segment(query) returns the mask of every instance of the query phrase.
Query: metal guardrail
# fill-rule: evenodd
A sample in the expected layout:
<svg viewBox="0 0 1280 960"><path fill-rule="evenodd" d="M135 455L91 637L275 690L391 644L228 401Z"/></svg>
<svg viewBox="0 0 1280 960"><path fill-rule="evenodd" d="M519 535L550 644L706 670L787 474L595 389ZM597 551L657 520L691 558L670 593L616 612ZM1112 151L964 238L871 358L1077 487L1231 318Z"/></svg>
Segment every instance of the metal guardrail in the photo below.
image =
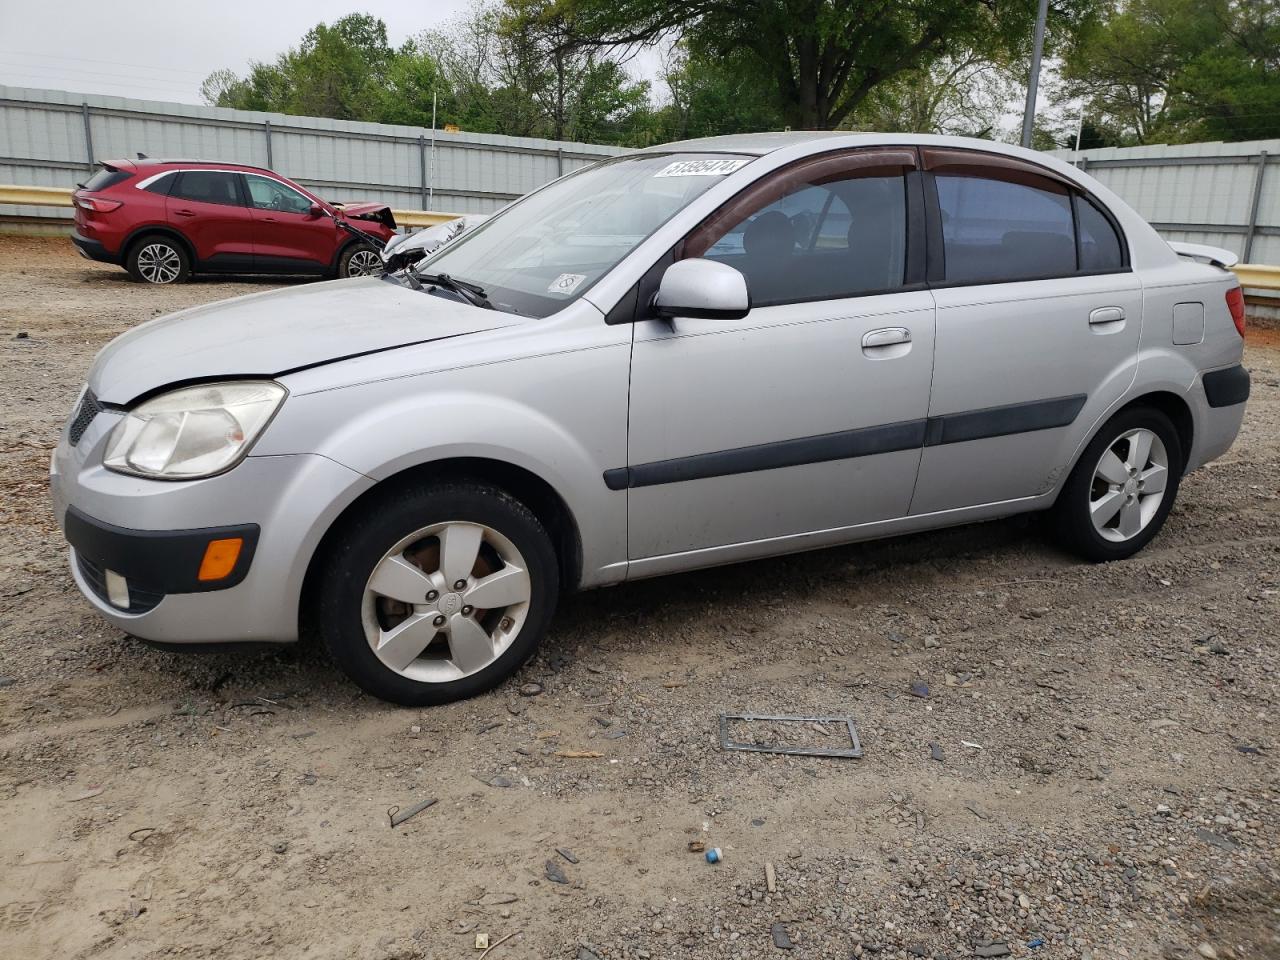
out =
<svg viewBox="0 0 1280 960"><path fill-rule="evenodd" d="M68 188L36 186L0 185L0 204L60 207L72 207L72 191ZM398 225L409 227L429 227L455 219L462 214L430 211L404 210L392 210Z"/></svg>
<svg viewBox="0 0 1280 960"><path fill-rule="evenodd" d="M72 190L65 188L34 186L0 185L0 204L72 207ZM1280 266L1241 263L1233 268L1243 287L1261 290L1280 291ZM436 211L392 210L398 225L410 227L429 227L451 220L463 215Z"/></svg>

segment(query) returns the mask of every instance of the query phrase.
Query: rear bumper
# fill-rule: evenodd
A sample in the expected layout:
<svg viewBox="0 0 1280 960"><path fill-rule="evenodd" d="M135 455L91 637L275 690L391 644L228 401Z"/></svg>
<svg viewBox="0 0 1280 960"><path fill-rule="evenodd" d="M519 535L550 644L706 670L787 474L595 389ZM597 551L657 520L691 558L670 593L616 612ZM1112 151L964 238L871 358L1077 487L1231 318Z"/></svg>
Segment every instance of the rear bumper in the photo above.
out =
<svg viewBox="0 0 1280 960"><path fill-rule="evenodd" d="M1204 392L1209 406L1217 408L1242 404L1249 398L1251 382L1249 372L1240 364L1235 366L1205 373L1202 377Z"/></svg>
<svg viewBox="0 0 1280 960"><path fill-rule="evenodd" d="M121 260L118 254L110 252L101 241L85 237L78 232L73 232L71 239L73 243L82 256L95 261L119 265Z"/></svg>
<svg viewBox="0 0 1280 960"><path fill-rule="evenodd" d="M1250 387L1250 378L1247 370L1240 364L1203 373L1186 396L1192 408L1195 426L1192 449L1188 454L1186 471L1190 472L1225 454L1235 441L1243 420Z"/></svg>

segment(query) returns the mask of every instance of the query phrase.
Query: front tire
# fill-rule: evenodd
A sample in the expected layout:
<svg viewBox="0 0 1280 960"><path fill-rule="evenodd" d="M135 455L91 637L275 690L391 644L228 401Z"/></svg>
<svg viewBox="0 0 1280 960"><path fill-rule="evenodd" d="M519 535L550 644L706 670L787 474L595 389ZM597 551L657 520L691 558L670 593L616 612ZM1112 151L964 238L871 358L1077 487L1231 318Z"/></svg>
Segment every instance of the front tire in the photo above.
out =
<svg viewBox="0 0 1280 960"><path fill-rule="evenodd" d="M474 696L501 683L531 657L548 627L559 591L558 566L550 537L530 509L501 490L484 484L439 483L395 492L372 502L339 531L334 550L325 561L319 582L319 631L334 660L365 692L403 706L435 705Z"/></svg>
<svg viewBox="0 0 1280 960"><path fill-rule="evenodd" d="M189 278L191 270L190 259L182 244L166 236L152 235L140 239L131 246L126 256L125 267L135 281L161 285L183 282Z"/></svg>
<svg viewBox="0 0 1280 960"><path fill-rule="evenodd" d="M1053 510L1053 526L1058 538L1067 548L1089 561L1104 562L1128 558L1146 546L1160 531L1175 501L1186 458L1176 429L1164 413L1152 407L1140 406L1123 410L1106 423L1084 451L1068 479Z"/></svg>
<svg viewBox="0 0 1280 960"><path fill-rule="evenodd" d="M353 244L344 250L339 260L337 275L340 279L361 276L377 276L383 272L383 265L378 251L369 244Z"/></svg>

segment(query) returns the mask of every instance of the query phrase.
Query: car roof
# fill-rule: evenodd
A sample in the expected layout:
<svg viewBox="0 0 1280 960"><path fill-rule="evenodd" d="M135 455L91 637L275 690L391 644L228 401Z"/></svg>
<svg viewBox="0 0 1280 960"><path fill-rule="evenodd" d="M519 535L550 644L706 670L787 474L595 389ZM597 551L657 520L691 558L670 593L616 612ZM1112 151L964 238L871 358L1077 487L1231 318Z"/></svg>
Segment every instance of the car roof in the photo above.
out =
<svg viewBox="0 0 1280 960"><path fill-rule="evenodd" d="M174 159L145 157L136 159L125 159L102 161L105 165L121 169L130 169L140 172L168 166L197 167L207 167L213 169L228 169L253 171L267 173L278 177L283 176L268 168L234 161L205 160L185 158Z"/></svg>
<svg viewBox="0 0 1280 960"><path fill-rule="evenodd" d="M924 146L966 148L1019 157L1047 165L1045 154L1002 142L977 138L908 133L832 131L780 131L761 133L724 135L679 141L652 146L640 152L647 153L692 152L721 152L763 156L782 149L809 146L816 152L844 147L893 146Z"/></svg>

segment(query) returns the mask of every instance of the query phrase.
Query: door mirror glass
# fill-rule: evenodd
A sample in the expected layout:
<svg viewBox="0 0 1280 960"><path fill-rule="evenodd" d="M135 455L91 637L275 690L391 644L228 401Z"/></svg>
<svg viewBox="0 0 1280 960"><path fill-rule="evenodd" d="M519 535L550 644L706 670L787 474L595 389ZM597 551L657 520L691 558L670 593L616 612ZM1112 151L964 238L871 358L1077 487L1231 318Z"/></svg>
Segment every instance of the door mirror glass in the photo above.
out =
<svg viewBox="0 0 1280 960"><path fill-rule="evenodd" d="M696 258L679 261L669 266L663 275L654 303L655 312L664 317L684 317L714 319L739 319L746 316L750 309L750 299L746 279L742 273L729 265L705 259Z"/></svg>

